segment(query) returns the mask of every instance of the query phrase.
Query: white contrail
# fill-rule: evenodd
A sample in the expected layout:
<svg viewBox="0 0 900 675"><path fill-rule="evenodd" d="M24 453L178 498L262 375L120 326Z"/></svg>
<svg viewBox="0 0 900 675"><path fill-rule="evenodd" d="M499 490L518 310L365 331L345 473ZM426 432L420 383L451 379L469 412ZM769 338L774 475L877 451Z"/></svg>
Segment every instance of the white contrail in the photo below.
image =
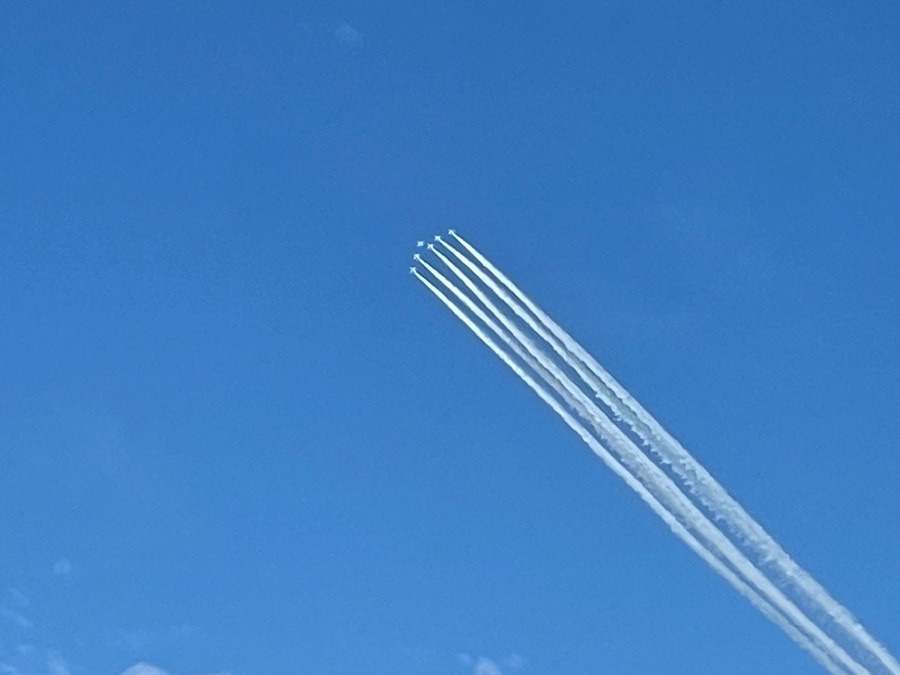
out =
<svg viewBox="0 0 900 675"><path fill-rule="evenodd" d="M486 269L510 291L538 320L543 327L532 326L533 320L518 303L497 287L489 277L478 276L567 361L601 399L641 438L651 451L672 468L690 492L754 554L759 565L774 568L780 581L791 586L804 606L828 617L830 624L838 629L890 673L900 675L900 663L820 584L791 558L784 550L708 472L658 421L579 344L532 301L504 274L476 249L455 232L451 232L452 236ZM588 369L587 373L571 364L574 359ZM438 240L460 257L459 252L443 240ZM618 402L611 400L611 394Z"/></svg>
<svg viewBox="0 0 900 675"><path fill-rule="evenodd" d="M445 240L439 236L435 238L470 270L520 318L546 342L550 345L569 367L576 371L581 379L590 386L618 420L622 418L616 401L611 398L602 384L590 372L585 370L582 364L569 353L560 341L556 339L542 321L545 315L537 314L541 311L536 308L537 319L513 298L480 268ZM505 284L512 283L495 267L476 250L477 260ZM453 235L474 252L474 249L453 232Z"/></svg>
<svg viewBox="0 0 900 675"><path fill-rule="evenodd" d="M830 656L813 644L753 589L714 556L633 476L567 411L539 384L438 288L414 270L413 274L421 282L488 347L530 387L533 391L561 417L566 423L604 462L617 475L625 481L671 529L681 539L698 555L741 593L768 618L781 627L796 641L801 644L830 672L836 675L846 672L837 666Z"/></svg>
<svg viewBox="0 0 900 675"><path fill-rule="evenodd" d="M825 634L736 548L680 490L662 470L645 456L631 440L620 431L572 381L505 316L464 273L442 254L432 248L436 254L510 333L501 328L451 282L420 256L416 259L517 354L522 360L545 380L569 406L591 425L617 455L619 460L659 499L663 501L664 507L689 527L699 532L716 554L726 560L792 621L852 672L859 673L867 672ZM809 640L799 641L800 646L809 649ZM785 630L785 621L776 621Z"/></svg>

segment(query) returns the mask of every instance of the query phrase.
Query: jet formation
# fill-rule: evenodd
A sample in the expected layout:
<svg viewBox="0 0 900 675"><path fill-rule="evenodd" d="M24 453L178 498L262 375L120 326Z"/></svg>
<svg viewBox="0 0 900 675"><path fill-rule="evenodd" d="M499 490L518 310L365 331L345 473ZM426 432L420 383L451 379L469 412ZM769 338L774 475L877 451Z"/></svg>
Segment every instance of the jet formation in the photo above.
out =
<svg viewBox="0 0 900 675"><path fill-rule="evenodd" d="M434 243L427 243L424 241L420 240L416 242L416 248L425 248L430 251L435 251L436 249ZM421 257L419 253L414 253L413 258L417 261L421 261ZM443 242L441 235L435 235L434 241ZM410 267L409 270L410 274L414 274L416 271L416 267ZM449 229L447 234L455 235L455 229Z"/></svg>

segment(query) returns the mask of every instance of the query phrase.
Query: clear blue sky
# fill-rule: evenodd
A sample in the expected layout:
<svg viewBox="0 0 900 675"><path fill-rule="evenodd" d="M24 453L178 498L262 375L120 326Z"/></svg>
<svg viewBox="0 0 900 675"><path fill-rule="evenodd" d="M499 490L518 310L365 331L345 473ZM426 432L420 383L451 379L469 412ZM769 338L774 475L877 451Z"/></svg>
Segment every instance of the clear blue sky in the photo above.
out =
<svg viewBox="0 0 900 675"><path fill-rule="evenodd" d="M186 1L163 3L12 3L0 16L0 661L22 675L118 675L134 664L150 664L171 675L374 674L815 673L814 662L699 561L537 399L406 273L414 241L453 226L486 252L595 354L791 552L896 653L900 648L900 443L893 428L900 413L900 11L891 2L848 8L842 3L607 2L583 9L551 3L217 3Z"/></svg>

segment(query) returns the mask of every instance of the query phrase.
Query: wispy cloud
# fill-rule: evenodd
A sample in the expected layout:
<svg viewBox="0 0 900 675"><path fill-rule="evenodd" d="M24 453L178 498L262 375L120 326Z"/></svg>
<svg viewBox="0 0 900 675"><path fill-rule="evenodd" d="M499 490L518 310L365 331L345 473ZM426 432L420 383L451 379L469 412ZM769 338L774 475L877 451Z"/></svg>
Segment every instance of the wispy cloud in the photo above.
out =
<svg viewBox="0 0 900 675"><path fill-rule="evenodd" d="M361 44L362 40L362 34L349 23L343 23L335 28L334 33L335 38L343 45L349 47L355 47Z"/></svg>
<svg viewBox="0 0 900 675"><path fill-rule="evenodd" d="M155 666L142 662L131 666L121 673L121 675L169 675L167 672Z"/></svg>
<svg viewBox="0 0 900 675"><path fill-rule="evenodd" d="M0 675L72 675L72 670L59 651L34 643L35 623L26 613L31 605L30 599L20 590L13 588L7 590L6 597L0 604L0 619L5 619L0 625Z"/></svg>
<svg viewBox="0 0 900 675"><path fill-rule="evenodd" d="M516 670L525 667L527 661L521 655L513 653L504 660L504 666L512 670Z"/></svg>
<svg viewBox="0 0 900 675"><path fill-rule="evenodd" d="M72 669L62 656L57 652L40 649L30 644L20 644L15 648L14 653L0 663L0 675L72 675Z"/></svg>
<svg viewBox="0 0 900 675"><path fill-rule="evenodd" d="M19 607L25 607L29 606L30 602L29 598L21 591L15 588L9 588L7 594L9 601L12 605Z"/></svg>
<svg viewBox="0 0 900 675"><path fill-rule="evenodd" d="M53 574L56 576L67 577L72 573L73 567L71 562L66 558L62 558L57 560L53 567Z"/></svg>
<svg viewBox="0 0 900 675"><path fill-rule="evenodd" d="M50 675L71 675L71 671L68 665L60 655L55 653L52 653L48 655L47 667Z"/></svg>
<svg viewBox="0 0 900 675"><path fill-rule="evenodd" d="M144 662L140 662L129 667L119 675L170 675L170 673L154 665ZM209 675L231 675L230 673L223 671L224 672L214 673Z"/></svg>
<svg viewBox="0 0 900 675"><path fill-rule="evenodd" d="M6 597L3 602L0 602L0 618L4 619L18 628L24 630L29 630L33 628L33 622L24 613L30 605L30 600L23 592L15 588L9 588L6 593Z"/></svg>
<svg viewBox="0 0 900 675"><path fill-rule="evenodd" d="M24 630L28 630L32 629L34 625L32 621L18 610L7 606L0 606L0 616L20 629Z"/></svg>
<svg viewBox="0 0 900 675"><path fill-rule="evenodd" d="M133 627L132 629L119 629L115 630L111 640L117 647L123 647L134 652L146 649L150 645L156 641L156 635L150 631Z"/></svg>
<svg viewBox="0 0 900 675"><path fill-rule="evenodd" d="M46 630L31 619L32 609L31 597L17 588L9 588L4 592L0 591L0 675L72 675L84 672L84 667L71 665L52 641L40 637ZM108 639L99 641L106 643L106 647L125 647L135 652L146 651L147 645L188 639L195 631L189 624L180 623L149 630L118 631L115 644ZM159 667L140 660L126 669L119 675L174 675ZM62 576L71 574L73 567L70 561L64 558L57 561L53 567L53 573ZM233 675L225 670L205 675ZM180 675L202 675L195 672ZM135 658L137 654L132 653L131 658Z"/></svg>
<svg viewBox="0 0 900 675"><path fill-rule="evenodd" d="M136 652L140 652L152 646L177 642L190 638L195 632L194 627L184 623L149 627L142 627L120 628L113 631L109 640L117 647L124 648Z"/></svg>
<svg viewBox="0 0 900 675"><path fill-rule="evenodd" d="M503 674L498 665L490 659L481 656L476 662L474 668L474 675L503 675Z"/></svg>
<svg viewBox="0 0 900 675"><path fill-rule="evenodd" d="M512 654L505 658L499 659L495 659L483 656L474 656L464 653L457 654L458 663L467 668L471 668L472 675L504 675L520 669L524 667L526 663L525 659L519 654Z"/></svg>

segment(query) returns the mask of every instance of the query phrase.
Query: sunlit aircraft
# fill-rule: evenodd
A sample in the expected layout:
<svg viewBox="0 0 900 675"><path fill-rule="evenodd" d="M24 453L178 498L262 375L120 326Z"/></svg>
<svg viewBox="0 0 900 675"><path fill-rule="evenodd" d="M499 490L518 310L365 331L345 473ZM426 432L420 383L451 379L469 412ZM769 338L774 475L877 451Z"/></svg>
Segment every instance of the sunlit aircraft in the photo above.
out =
<svg viewBox="0 0 900 675"><path fill-rule="evenodd" d="M409 273L411 274L415 274L417 270L418 269L414 266L413 266L409 268Z"/></svg>
<svg viewBox="0 0 900 675"><path fill-rule="evenodd" d="M433 243L429 243L427 247L429 251L435 251L436 249L435 245Z"/></svg>
<svg viewBox="0 0 900 675"><path fill-rule="evenodd" d="M453 235L455 235L455 231L454 229L450 229L449 231L448 229L448 234Z"/></svg>
<svg viewBox="0 0 900 675"><path fill-rule="evenodd" d="M416 247L423 247L425 244L425 242L423 241L417 241Z"/></svg>
<svg viewBox="0 0 900 675"><path fill-rule="evenodd" d="M443 240L441 236L440 235L436 235L434 238L435 242L436 241L442 242Z"/></svg>

